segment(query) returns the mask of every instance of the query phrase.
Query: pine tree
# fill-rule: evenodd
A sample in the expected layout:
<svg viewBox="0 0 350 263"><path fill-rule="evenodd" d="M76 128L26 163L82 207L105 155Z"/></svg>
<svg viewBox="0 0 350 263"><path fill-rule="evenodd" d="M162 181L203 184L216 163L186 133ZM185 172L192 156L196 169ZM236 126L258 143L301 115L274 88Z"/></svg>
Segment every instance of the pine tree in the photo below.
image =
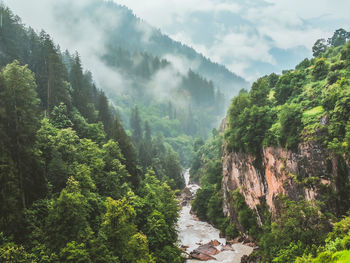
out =
<svg viewBox="0 0 350 263"><path fill-rule="evenodd" d="M139 147L142 137L141 119L140 119L138 107L136 106L132 109L130 121L130 126L132 130L132 135L136 146Z"/></svg>
<svg viewBox="0 0 350 263"><path fill-rule="evenodd" d="M102 121L105 131L109 138L111 135L111 131L113 123L113 119L112 114L109 107L108 100L106 96L103 91L99 91L97 95L97 103L98 117L99 121Z"/></svg>
<svg viewBox="0 0 350 263"><path fill-rule="evenodd" d="M131 140L131 139L126 133L118 117L116 116L114 120L111 136L112 139L118 142L119 145L123 155L125 159L123 164L125 164L128 171L132 177L131 178L132 183L134 187L137 187L139 183L140 178L139 177L139 170L137 166L137 154L134 146Z"/></svg>
<svg viewBox="0 0 350 263"><path fill-rule="evenodd" d="M33 144L35 140L35 133L39 125L39 101L35 90L36 86L35 82L34 75L26 66L20 66L18 61L14 61L13 63L8 65L2 70L1 75L3 86L0 91L0 107L2 112L1 121L1 128L8 139L7 145L10 156L14 163L21 196L22 207L25 209L29 201L27 200L29 188L32 187L31 192L42 184L40 178L36 178L40 173L36 174L37 170L33 161Z"/></svg>

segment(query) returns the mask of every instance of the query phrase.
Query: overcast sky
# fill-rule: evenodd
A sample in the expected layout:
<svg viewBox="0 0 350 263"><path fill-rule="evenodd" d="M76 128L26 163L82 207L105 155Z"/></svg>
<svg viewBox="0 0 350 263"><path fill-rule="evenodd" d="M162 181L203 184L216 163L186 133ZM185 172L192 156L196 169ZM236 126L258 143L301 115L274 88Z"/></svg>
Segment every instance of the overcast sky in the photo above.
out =
<svg viewBox="0 0 350 263"><path fill-rule="evenodd" d="M344 0L113 0L118 3L129 7L139 17L157 28L174 39L192 47L212 60L225 65L232 71L251 81L262 75L273 72L279 72L284 69L292 68L305 57L311 57L311 47L317 39L330 37L336 29L342 28L350 31L350 0ZM50 12L42 10L49 1L45 0L4 0L14 11L22 17L25 23L34 27L46 27L45 22L50 20ZM52 34L58 43L65 42L60 37L56 37L54 30L48 28L48 33ZM84 4L83 0L70 0ZM57 4L63 0L57 0Z"/></svg>
<svg viewBox="0 0 350 263"><path fill-rule="evenodd" d="M128 7L138 16L177 40L191 46L216 62L224 64L232 71L239 74L252 81L257 77L265 74L293 67L304 58L311 56L311 47L317 39L330 37L336 29L341 27L350 31L350 18L349 14L350 0L144 0L114 0Z"/></svg>

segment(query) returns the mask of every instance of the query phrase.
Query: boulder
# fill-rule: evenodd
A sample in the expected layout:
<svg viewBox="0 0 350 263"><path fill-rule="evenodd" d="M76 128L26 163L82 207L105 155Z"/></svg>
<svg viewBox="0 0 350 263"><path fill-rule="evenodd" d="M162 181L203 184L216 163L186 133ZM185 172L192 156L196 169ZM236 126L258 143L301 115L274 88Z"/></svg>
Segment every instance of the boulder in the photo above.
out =
<svg viewBox="0 0 350 263"><path fill-rule="evenodd" d="M228 243L235 244L240 243L244 241L243 237L239 236L237 237L232 240L227 242Z"/></svg>
<svg viewBox="0 0 350 263"><path fill-rule="evenodd" d="M215 255L221 252L214 246L209 243L207 244L205 244L200 246L195 250L193 251L197 251L197 252L209 255Z"/></svg>
<svg viewBox="0 0 350 263"><path fill-rule="evenodd" d="M213 260L217 260L213 256L206 254L200 252L196 250L195 250L191 252L189 256L190 259L195 259L203 261Z"/></svg>
<svg viewBox="0 0 350 263"><path fill-rule="evenodd" d="M216 239L211 241L208 243L208 244L212 246L216 246L215 247L220 245L221 243L217 240Z"/></svg>
<svg viewBox="0 0 350 263"><path fill-rule="evenodd" d="M185 252L186 252L186 251L189 247L190 246L181 245L180 249Z"/></svg>
<svg viewBox="0 0 350 263"><path fill-rule="evenodd" d="M233 249L232 245L228 244L224 245L223 245L221 249L221 253L223 251L234 251L234 247Z"/></svg>

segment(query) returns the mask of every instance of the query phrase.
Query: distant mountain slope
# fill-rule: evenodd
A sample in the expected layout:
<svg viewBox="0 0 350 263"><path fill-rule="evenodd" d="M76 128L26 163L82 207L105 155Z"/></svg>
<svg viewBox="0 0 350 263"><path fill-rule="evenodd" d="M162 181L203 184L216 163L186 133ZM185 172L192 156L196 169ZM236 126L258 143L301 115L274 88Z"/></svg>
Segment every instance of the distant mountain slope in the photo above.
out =
<svg viewBox="0 0 350 263"><path fill-rule="evenodd" d="M83 20L85 30L90 24L92 28L98 29L99 33L104 32L105 34L100 41L105 41L105 44L114 48L121 47L132 52L146 52L152 55L162 58L166 58L178 66L180 70L187 70L191 69L195 72L200 74L207 79L213 81L215 87L228 95L236 95L240 89L249 87L247 81L233 73L223 66L213 62L197 52L192 48L173 40L134 15L131 10L123 6L117 4L111 1L89 0L84 6L76 4L72 5L66 1L60 2L54 10L56 19L65 26L71 25L65 28L77 28L76 24ZM64 21L59 18L65 16ZM70 19L67 20L67 11ZM91 39L95 38L92 34ZM70 33L74 33L73 29ZM67 3L68 5L61 3Z"/></svg>

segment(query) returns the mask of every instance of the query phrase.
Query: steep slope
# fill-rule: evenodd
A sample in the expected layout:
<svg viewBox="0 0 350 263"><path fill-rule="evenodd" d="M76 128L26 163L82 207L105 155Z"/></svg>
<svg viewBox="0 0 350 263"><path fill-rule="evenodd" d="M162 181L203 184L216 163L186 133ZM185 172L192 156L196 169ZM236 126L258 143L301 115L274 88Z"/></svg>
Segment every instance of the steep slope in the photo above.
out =
<svg viewBox="0 0 350 263"><path fill-rule="evenodd" d="M182 170L176 153L160 138L154 138L148 129L136 139L128 136L103 92L96 87L90 72L83 70L78 53L72 56L66 51L63 55L49 35L43 32L38 35L32 30L24 27L19 18L8 9L0 6L2 22L0 26L0 223L0 262L123 262L127 263L184 262L180 252L176 245L177 237L176 224L178 216L178 205L175 199L175 190L183 187ZM147 160L134 148L138 143L147 150ZM135 125L140 127L140 119L135 117Z"/></svg>
<svg viewBox="0 0 350 263"><path fill-rule="evenodd" d="M193 137L207 137L210 132L218 123L224 114L225 107L228 105L230 97L237 93L240 89L248 87L246 82L232 73L222 66L211 62L190 48L172 40L133 15L131 11L111 1L94 0L82 1L53 1L45 1L42 7L49 15L44 19L47 31L51 34L65 47L78 50L81 56L82 64L91 70L97 85L103 90L114 105L125 127L130 130L129 121L135 104L139 109L144 128L146 120L154 134L161 133L165 138L166 142L179 152L182 164L188 164L193 152L189 146Z"/></svg>
<svg viewBox="0 0 350 263"><path fill-rule="evenodd" d="M341 220L350 208L349 182L350 174L349 158L350 110L349 56L350 42L346 43L349 34L344 30L337 30L327 45L319 53L314 46L315 58L303 60L294 70L285 71L281 76L273 74L258 79L252 86L249 92L243 90L232 101L227 117L221 131L225 134L222 146L222 160L218 156L211 158L213 150L208 151L213 145L210 141L197 149L197 156L192 166L193 174L200 179L207 194L196 196L194 208L199 215L219 225L223 233L229 236L242 235L249 240L254 237L260 249L245 262L293 262L299 257L298 262L310 262L317 254L316 250L324 251L315 262L334 262L341 257L346 257L347 251L332 255L337 251L349 249L345 242L349 234L332 233L326 241L328 245L323 246L328 233L332 228L332 222ZM213 204L221 203L229 222L225 222L223 215L213 216ZM348 218L338 224L345 229ZM219 161L222 165L222 170L218 171ZM221 179L221 189L217 184ZM328 260L322 261L322 256Z"/></svg>

